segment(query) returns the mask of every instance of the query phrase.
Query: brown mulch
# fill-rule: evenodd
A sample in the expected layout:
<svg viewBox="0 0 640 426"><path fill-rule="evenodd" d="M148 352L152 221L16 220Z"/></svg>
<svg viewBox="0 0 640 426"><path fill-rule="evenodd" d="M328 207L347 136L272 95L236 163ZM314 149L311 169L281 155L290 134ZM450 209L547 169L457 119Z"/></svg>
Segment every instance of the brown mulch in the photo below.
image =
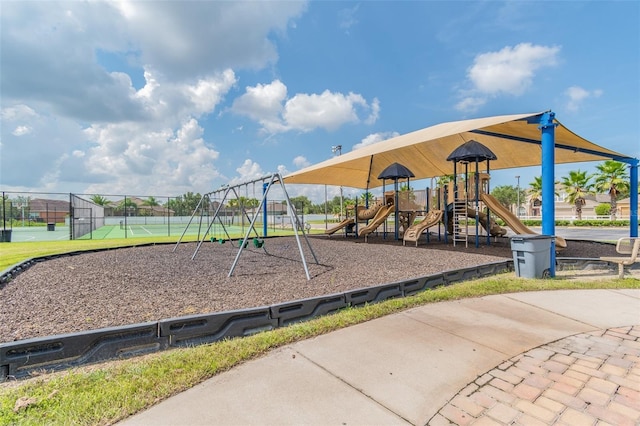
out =
<svg viewBox="0 0 640 426"><path fill-rule="evenodd" d="M119 249L59 258L36 264L0 288L0 342L152 321L193 314L217 312L268 305L392 282L512 258L509 240L505 238L486 246L453 247L437 241L415 247L379 237L371 237L367 244L361 239L315 236L308 238L318 261L317 265L304 239L300 238L312 280L307 280L295 237L279 237L265 240L266 252L251 245L243 251L232 277L227 276L238 252L237 245L212 243L204 243L195 259L190 260L196 247L195 243L181 243L174 252L174 244ZM571 241L560 257L594 257L615 255L615 246L597 243Z"/></svg>

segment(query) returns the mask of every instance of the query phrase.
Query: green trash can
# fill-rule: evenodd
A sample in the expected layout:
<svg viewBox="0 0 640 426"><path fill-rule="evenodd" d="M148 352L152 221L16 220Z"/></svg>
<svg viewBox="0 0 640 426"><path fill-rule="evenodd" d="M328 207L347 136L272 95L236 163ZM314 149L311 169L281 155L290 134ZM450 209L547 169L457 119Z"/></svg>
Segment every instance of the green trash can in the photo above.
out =
<svg viewBox="0 0 640 426"><path fill-rule="evenodd" d="M47 231L55 231L55 223L48 223L47 226Z"/></svg>
<svg viewBox="0 0 640 426"><path fill-rule="evenodd" d="M550 274L551 246L554 236L550 236L533 234L532 235L525 234L515 236L511 238L511 246L516 276L526 278L549 278Z"/></svg>
<svg viewBox="0 0 640 426"><path fill-rule="evenodd" d="M6 229L4 230L0 230L0 242L11 242L12 230L10 229Z"/></svg>

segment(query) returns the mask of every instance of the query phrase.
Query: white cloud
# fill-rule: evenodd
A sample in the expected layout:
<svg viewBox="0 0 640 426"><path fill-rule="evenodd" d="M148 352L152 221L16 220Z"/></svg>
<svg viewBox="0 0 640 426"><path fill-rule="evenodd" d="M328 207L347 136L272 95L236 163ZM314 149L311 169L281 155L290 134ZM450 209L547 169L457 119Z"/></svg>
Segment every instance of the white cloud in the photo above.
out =
<svg viewBox="0 0 640 426"><path fill-rule="evenodd" d="M303 156L298 156L293 159L293 164L298 168L303 168L309 166L311 163Z"/></svg>
<svg viewBox="0 0 640 426"><path fill-rule="evenodd" d="M358 22L356 15L359 9L360 4L356 4L354 7L342 9L338 11L339 27L342 29L344 29L346 34L349 34L351 28L357 24Z"/></svg>
<svg viewBox="0 0 640 426"><path fill-rule="evenodd" d="M598 89L589 91L579 86L570 86L564 93L568 100L566 106L567 110L574 112L578 110L583 102L587 99L592 97L597 98L602 95L603 91Z"/></svg>
<svg viewBox="0 0 640 426"><path fill-rule="evenodd" d="M203 120L217 108L237 81L234 69L260 70L277 62L276 41L306 9L306 2L190 2L187 8L182 2L121 2L10 2L2 5L2 71L0 75L1 96L2 184L7 187L20 185L35 189L59 185L60 189L74 191L173 194L183 191L205 191L221 176L215 164L220 155L205 135Z"/></svg>
<svg viewBox="0 0 640 426"><path fill-rule="evenodd" d="M258 163L250 159L245 159L242 165L235 169L239 175L229 180L229 184L233 186L254 180L259 179L266 176L266 174ZM244 194L240 194L238 195L244 196Z"/></svg>
<svg viewBox="0 0 640 426"><path fill-rule="evenodd" d="M4 121L12 122L15 121L31 119L35 118L39 115L31 108L26 105L22 104L18 104L13 106L4 108L0 111L0 118Z"/></svg>
<svg viewBox="0 0 640 426"><path fill-rule="evenodd" d="M286 167L285 165L278 165L277 168L277 173L278 173L283 176L287 175L289 172Z"/></svg>
<svg viewBox="0 0 640 426"><path fill-rule="evenodd" d="M164 128L152 131L137 124L94 126L86 130L86 135L96 146L90 149L83 155L75 155L80 160L86 158L83 162L84 169L88 176L95 176L98 182L89 186L88 192L97 193L133 193L172 194L190 191L204 192L210 190L214 180L221 175L214 165L220 154L202 140L203 130L194 118L184 121L177 129ZM107 178L114 175L121 177L115 182Z"/></svg>
<svg viewBox="0 0 640 426"><path fill-rule="evenodd" d="M286 103L283 116L289 127L295 129L307 132L319 127L330 131L336 129L342 125L350 122L354 123L359 121L358 115L356 109L358 106L366 108L368 107L367 103L361 95L350 93L346 95L339 93L333 93L326 89L322 94L297 94Z"/></svg>
<svg viewBox="0 0 640 426"><path fill-rule="evenodd" d="M15 136L22 136L31 133L32 129L30 127L26 126L17 126L12 133Z"/></svg>
<svg viewBox="0 0 640 426"><path fill-rule="evenodd" d="M455 105L456 110L466 112L472 112L476 111L487 102L487 99L483 97L466 97Z"/></svg>
<svg viewBox="0 0 640 426"><path fill-rule="evenodd" d="M369 116L365 119L365 124L366 124L370 125L375 123L379 117L380 107L380 103L378 99L374 98L371 105L371 112Z"/></svg>
<svg viewBox="0 0 640 426"><path fill-rule="evenodd" d="M246 87L244 94L234 100L232 110L237 113L248 117L255 121L259 122L263 128L270 133L276 133L286 130L286 126L282 123L280 118L283 108L282 104L287 96L287 88L280 80L276 80L269 84L259 84L254 87Z"/></svg>
<svg viewBox="0 0 640 426"><path fill-rule="evenodd" d="M186 8L184 2L156 2L121 1L111 3L121 16L123 24L140 51L142 63L151 64L173 80L187 78L194 75L205 75L216 69L237 68L251 68L260 69L276 62L278 55L272 38L279 33L283 33L291 23L306 10L307 2L218 2L212 1L190 2Z"/></svg>
<svg viewBox="0 0 640 426"><path fill-rule="evenodd" d="M457 110L472 112L485 103L488 98L503 95L519 96L525 93L532 85L537 71L545 67L556 66L557 58L561 48L557 46L548 46L534 45L530 43L522 43L513 47L507 46L498 51L482 53L476 56L473 64L467 72L467 77L472 89L466 93L459 93L465 98L456 105Z"/></svg>
<svg viewBox="0 0 640 426"><path fill-rule="evenodd" d="M352 148L352 150L356 150L372 144L386 140L395 137L399 136L399 133L395 132L381 132L377 133L371 134L366 137L359 143L355 144Z"/></svg>
<svg viewBox="0 0 640 426"><path fill-rule="evenodd" d="M533 45L529 43L521 43L512 48L508 46L497 52L484 53L476 56L473 66L468 70L468 77L479 92L489 94L503 94L521 95L530 87L536 70L543 67L556 65L556 57L561 48L556 46L550 47Z"/></svg>
<svg viewBox="0 0 640 426"><path fill-rule="evenodd" d="M246 116L261 124L263 132L272 134L293 131L309 132L321 128L332 131L347 123L355 123L363 121L367 124L372 124L377 120L380 108L378 99L374 99L370 106L361 94L348 93L347 95L326 90L320 94L306 94L300 93L287 100L287 88L280 80L274 80L271 84L259 84L254 87L247 87L244 94L235 100L232 109L235 113Z"/></svg>
<svg viewBox="0 0 640 426"><path fill-rule="evenodd" d="M214 164L220 154L205 143L197 118L211 112L235 83L235 75L230 69L196 81L192 84L164 81L160 75L157 79L151 70L146 72L147 84L134 94L151 120L146 120L90 124L82 133L76 123L75 134L65 136L56 134L48 125L73 122L67 119L58 119L37 113L34 109L21 104L3 109L2 119L26 121L22 126L33 130L34 138L24 139L27 132L21 134L21 147L17 150L17 141L8 140L8 150L3 149L3 170L7 176L31 185L45 185L49 188L55 183L79 183L83 185L82 191L101 193L125 192L171 194L193 190L206 191L220 175ZM43 164L40 176L31 171L28 179L23 173L25 157L33 164ZM5 161L5 155L11 158L13 152L18 157L13 161ZM39 147L45 134L49 143ZM23 156L31 150L35 152L30 156Z"/></svg>

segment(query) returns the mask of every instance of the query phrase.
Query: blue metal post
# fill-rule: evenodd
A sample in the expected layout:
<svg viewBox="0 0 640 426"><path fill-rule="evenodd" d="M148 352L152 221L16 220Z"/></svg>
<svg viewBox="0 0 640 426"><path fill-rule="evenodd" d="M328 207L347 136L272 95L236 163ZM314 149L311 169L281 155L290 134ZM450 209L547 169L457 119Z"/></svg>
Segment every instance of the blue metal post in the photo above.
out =
<svg viewBox="0 0 640 426"><path fill-rule="evenodd" d="M634 161L630 163L630 237L638 237L638 159L634 159Z"/></svg>
<svg viewBox="0 0 640 426"><path fill-rule="evenodd" d="M555 159L555 129L556 125L553 121L555 113L550 111L543 114L540 118L539 128L541 132L542 164L542 235L555 236L555 202L554 195L555 177L554 173ZM550 258L550 276L555 278L555 239L552 239Z"/></svg>
<svg viewBox="0 0 640 426"><path fill-rule="evenodd" d="M269 185L268 183L263 183L263 197L264 201L263 206L263 237L267 237L268 227L268 205L266 197L266 192Z"/></svg>

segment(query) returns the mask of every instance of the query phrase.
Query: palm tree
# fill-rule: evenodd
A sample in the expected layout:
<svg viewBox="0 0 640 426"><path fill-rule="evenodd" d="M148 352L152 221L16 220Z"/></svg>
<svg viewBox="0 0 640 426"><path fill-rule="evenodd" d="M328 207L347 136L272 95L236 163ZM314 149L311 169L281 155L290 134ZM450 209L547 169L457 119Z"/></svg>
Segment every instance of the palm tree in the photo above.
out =
<svg viewBox="0 0 640 426"><path fill-rule="evenodd" d="M129 198L125 198L118 204L118 208L122 210L124 216L134 216L138 208L137 204L134 201Z"/></svg>
<svg viewBox="0 0 640 426"><path fill-rule="evenodd" d="M90 200L95 204L101 206L107 206L105 205L109 204L109 200L101 195L96 194L92 196L91 195Z"/></svg>
<svg viewBox="0 0 640 426"><path fill-rule="evenodd" d="M159 205L159 202L152 196L150 196L140 204L151 207L154 207Z"/></svg>
<svg viewBox="0 0 640 426"><path fill-rule="evenodd" d="M562 177L562 184L567 192L567 201L575 205L575 210L578 221L582 219L582 207L585 203L585 196L593 194L592 185L590 182L592 175L587 175L586 171L576 170L578 171L570 171L568 176Z"/></svg>
<svg viewBox="0 0 640 426"><path fill-rule="evenodd" d="M529 188L528 192L531 197L531 201L541 201L542 197L542 176L535 176L533 181L529 183Z"/></svg>
<svg viewBox="0 0 640 426"><path fill-rule="evenodd" d="M154 216L154 207L159 206L160 204L153 196L149 196L148 198L141 203L141 206L145 206L144 207L141 212L143 216Z"/></svg>
<svg viewBox="0 0 640 426"><path fill-rule="evenodd" d="M608 160L603 163L596 166L598 173L595 174L595 186L596 190L602 193L608 193L610 197L611 215L612 220L616 220L617 206L617 200L619 196L628 192L630 187L629 178L625 164L614 160Z"/></svg>
<svg viewBox="0 0 640 426"><path fill-rule="evenodd" d="M536 206L540 206L536 202L540 203L542 200L542 176L535 176L533 181L529 183L529 188L527 191L530 196L530 203ZM555 181L553 186L560 184L560 181ZM557 196L559 195L557 191L556 192L554 188L554 195Z"/></svg>
<svg viewBox="0 0 640 426"><path fill-rule="evenodd" d="M528 192L532 200L537 200L542 201L542 176L535 176L534 181L529 183L529 188ZM560 184L559 180L554 182L555 186L556 185ZM559 196L558 192L554 190L554 195Z"/></svg>
<svg viewBox="0 0 640 426"><path fill-rule="evenodd" d="M374 201L375 197L372 192L366 191L360 195L361 200L364 206L365 205L370 205L371 202Z"/></svg>

